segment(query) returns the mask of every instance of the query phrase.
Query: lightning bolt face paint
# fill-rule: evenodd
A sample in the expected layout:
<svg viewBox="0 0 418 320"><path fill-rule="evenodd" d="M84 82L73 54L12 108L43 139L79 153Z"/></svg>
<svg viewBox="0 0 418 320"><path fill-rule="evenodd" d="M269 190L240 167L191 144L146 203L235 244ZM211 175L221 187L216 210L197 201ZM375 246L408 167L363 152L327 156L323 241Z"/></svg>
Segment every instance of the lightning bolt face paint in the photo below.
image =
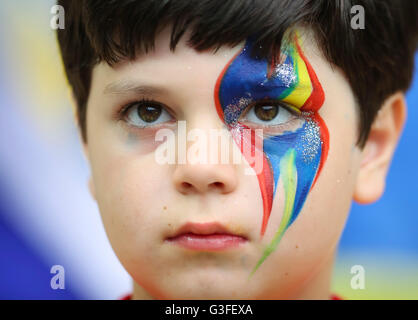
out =
<svg viewBox="0 0 418 320"><path fill-rule="evenodd" d="M292 224L301 210L309 192L313 187L327 157L329 142L328 129L318 112L324 101L324 92L313 69L303 53L300 44L300 39L296 34L292 41L286 44L278 57L270 60L253 58L250 55L253 46L251 39L247 39L243 50L233 57L220 74L215 87L215 103L218 114L229 130L235 142L241 147L248 144L257 151L257 147L254 142L253 135L243 135L244 130L254 131L257 126L242 121L242 116L252 104L270 105L274 101L294 114L294 119L286 124L282 124L278 131L277 126L263 126L263 143L260 152L263 158L263 168L257 175L263 203L263 215L260 235L264 235L272 208L273 199L276 193L279 179L281 179L284 189L285 203L283 215L277 231L272 241L265 249L260 259L250 275L255 272L260 265L277 246L286 229ZM250 166L254 165L249 161Z"/></svg>

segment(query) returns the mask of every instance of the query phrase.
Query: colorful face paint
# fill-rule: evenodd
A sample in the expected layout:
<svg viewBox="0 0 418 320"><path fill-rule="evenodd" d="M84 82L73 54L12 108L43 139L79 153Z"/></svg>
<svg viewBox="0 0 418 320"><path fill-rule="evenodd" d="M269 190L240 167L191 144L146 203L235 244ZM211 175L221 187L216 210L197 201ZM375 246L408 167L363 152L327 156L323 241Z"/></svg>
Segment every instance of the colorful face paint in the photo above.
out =
<svg viewBox="0 0 418 320"><path fill-rule="evenodd" d="M298 114L299 124L296 128L292 128L278 134L264 127L263 151L263 170L257 175L263 202L263 217L260 234L264 235L271 211L273 199L277 189L278 182L280 177L284 188L285 204L282 220L274 238L268 246L251 274L253 274L260 265L277 246L283 234L297 217L304 203L309 192L313 187L318 177L328 153L329 137L327 127L318 112L324 101L324 92L310 64L302 52L299 42L299 38L295 36L294 41L286 46L281 53L281 62L276 63L279 59L274 59L270 62L266 59L257 59L250 56L252 45L251 39L247 40L244 49L231 59L219 76L215 89L215 102L218 114L230 131L233 138L238 145L249 144L254 144L253 138L246 142L243 133L244 129L255 130L240 120L243 113L248 107L249 103L266 100L281 102Z"/></svg>

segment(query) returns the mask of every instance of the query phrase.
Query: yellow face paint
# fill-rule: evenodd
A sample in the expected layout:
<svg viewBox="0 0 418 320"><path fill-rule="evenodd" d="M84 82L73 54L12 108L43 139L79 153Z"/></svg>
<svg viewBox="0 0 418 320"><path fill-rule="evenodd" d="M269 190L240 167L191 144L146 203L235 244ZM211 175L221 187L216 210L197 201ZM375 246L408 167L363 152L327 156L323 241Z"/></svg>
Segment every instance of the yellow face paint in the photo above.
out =
<svg viewBox="0 0 418 320"><path fill-rule="evenodd" d="M264 136L262 151L264 157L262 172L257 174L263 202L263 216L260 233L263 237L271 211L273 199L276 193L279 177L284 185L285 206L282 219L275 236L269 245L265 249L250 275L252 275L262 263L277 246L284 233L298 215L304 203L320 172L328 153L328 130L318 112L324 101L324 93L313 69L301 50L297 34L292 42L287 44L281 51L283 58L279 65L270 61L252 58L249 54L252 50L252 40L248 39L244 48L224 69L218 79L215 89L215 101L218 114L228 127L237 137L233 136L236 142L244 137L239 136L243 128L250 128L240 121L241 114L245 111L247 104L240 105L238 101L250 101L254 103L261 101L276 101L280 105L295 113L303 124L292 130L285 131L275 135L269 134ZM264 128L268 127L267 123Z"/></svg>

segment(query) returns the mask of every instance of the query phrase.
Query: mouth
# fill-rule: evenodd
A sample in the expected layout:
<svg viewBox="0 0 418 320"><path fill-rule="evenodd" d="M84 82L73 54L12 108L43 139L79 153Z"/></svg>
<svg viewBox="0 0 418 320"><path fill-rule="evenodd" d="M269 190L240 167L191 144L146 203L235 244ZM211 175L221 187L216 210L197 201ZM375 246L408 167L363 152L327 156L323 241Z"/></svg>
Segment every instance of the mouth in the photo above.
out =
<svg viewBox="0 0 418 320"><path fill-rule="evenodd" d="M174 235L167 238L164 240L168 243L192 250L209 251L219 251L233 248L237 248L248 242L248 238L243 235L234 233L224 226L217 222L203 223L192 223L190 222L183 225Z"/></svg>

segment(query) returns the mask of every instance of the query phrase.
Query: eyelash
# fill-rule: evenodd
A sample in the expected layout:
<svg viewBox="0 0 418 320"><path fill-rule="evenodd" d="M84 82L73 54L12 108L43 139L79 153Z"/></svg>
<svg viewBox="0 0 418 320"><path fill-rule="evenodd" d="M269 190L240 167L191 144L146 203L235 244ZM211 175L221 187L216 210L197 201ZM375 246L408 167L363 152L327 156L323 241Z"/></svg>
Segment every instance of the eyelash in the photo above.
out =
<svg viewBox="0 0 418 320"><path fill-rule="evenodd" d="M270 105L284 108L288 111L293 115L298 117L301 115L301 111L296 107L292 105L279 100L271 99L262 99L251 103L246 107L242 114L242 116L244 116L248 113L251 108L254 108L258 106L266 105Z"/></svg>
<svg viewBox="0 0 418 320"><path fill-rule="evenodd" d="M140 106L144 104L151 104L159 106L165 110L173 117L174 112L168 107L161 103L152 99L150 99L145 97L138 100L135 100L131 102L125 104L120 107L116 113L116 117L115 115L116 120L121 121L128 123L127 119L127 114L131 107L136 106L134 105ZM148 126L151 127L152 125Z"/></svg>
<svg viewBox="0 0 418 320"><path fill-rule="evenodd" d="M123 119L126 115L128 110L132 107L137 104L139 105L143 104L148 103L156 104L162 106L160 103L151 99L146 98L142 98L139 100L135 100L131 102L125 104L118 110L117 115L119 118Z"/></svg>

